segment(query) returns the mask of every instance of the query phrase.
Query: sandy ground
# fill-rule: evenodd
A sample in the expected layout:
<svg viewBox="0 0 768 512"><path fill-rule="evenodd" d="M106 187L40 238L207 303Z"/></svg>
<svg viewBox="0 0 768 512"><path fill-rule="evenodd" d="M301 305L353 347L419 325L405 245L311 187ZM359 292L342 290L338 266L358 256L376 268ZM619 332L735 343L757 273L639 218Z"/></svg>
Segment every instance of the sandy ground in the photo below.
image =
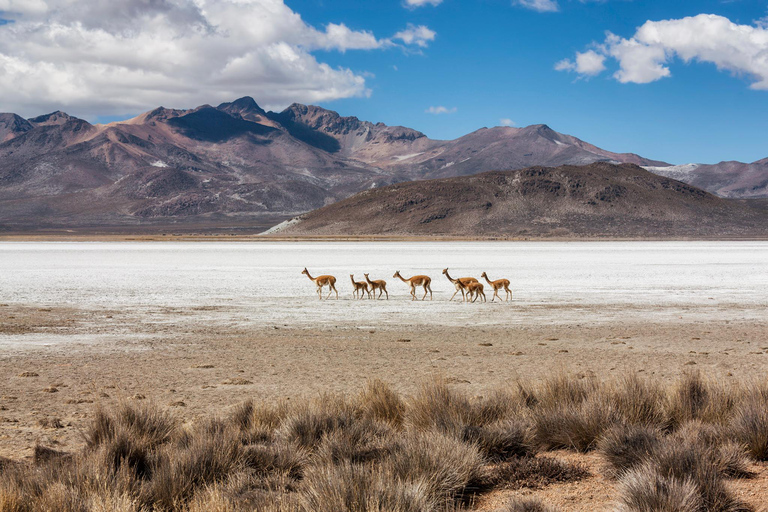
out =
<svg viewBox="0 0 768 512"><path fill-rule="evenodd" d="M672 321L649 321L628 311L623 321L537 325L533 322L509 326L456 327L427 325L390 325L372 328L347 324L314 328L261 324L241 311L206 307L193 309L157 308L147 311L74 309L0 304L0 455L17 459L29 458L36 442L64 450L75 450L82 446L81 432L95 406L125 400L147 400L171 408L184 421L222 412L246 399L296 398L330 392L355 392L370 378L382 378L404 393L411 393L420 380L438 374L475 396L522 379L542 379L557 371L595 374L602 378L635 371L669 381L694 368L713 378L728 380L765 378L768 360L768 320L741 319L739 308L715 321L702 321L700 316ZM609 510L614 496L613 484L599 475L599 457L561 452L555 455L587 464L594 476L577 484L561 484L537 491L499 492L479 499L480 509L491 510L515 494L535 494L565 510ZM768 500L768 465L756 466L757 478L732 484L743 498L758 506ZM43 427L55 419L61 420L62 428ZM587 311L584 318L596 318L600 311Z"/></svg>

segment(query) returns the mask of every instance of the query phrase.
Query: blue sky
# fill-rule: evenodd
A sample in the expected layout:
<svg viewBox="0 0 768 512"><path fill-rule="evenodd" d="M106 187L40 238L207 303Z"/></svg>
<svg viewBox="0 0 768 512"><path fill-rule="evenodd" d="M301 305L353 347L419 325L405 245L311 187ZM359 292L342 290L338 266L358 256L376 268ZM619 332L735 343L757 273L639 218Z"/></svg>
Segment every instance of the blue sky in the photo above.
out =
<svg viewBox="0 0 768 512"><path fill-rule="evenodd" d="M434 138L452 139L480 127L498 125L501 119L511 119L517 127L544 122L556 130L576 136L611 151L632 152L673 163L702 162L712 163L724 160L754 161L768 156L768 90L750 90L750 78L718 70L713 64L670 60L671 77L645 84L621 83L611 76L619 65L607 62L608 71L597 76L584 78L554 69L556 63L605 39L605 30L628 39L648 20L678 19L703 13L723 15L735 23L749 25L766 16L767 3L748 1L614 1L598 2L560 1L558 12L539 12L503 1L446 1L409 10L391 3L318 0L292 0L287 3L310 23L318 26L333 20L387 35L405 23L424 24L437 33L434 41L420 54L401 51L328 53L322 60L374 74L367 82L372 92L371 97L336 100L325 105L344 114L416 128ZM431 115L424 111L434 104L457 110L449 114Z"/></svg>
<svg viewBox="0 0 768 512"><path fill-rule="evenodd" d="M188 108L249 95L266 108L281 109L293 102L318 104L366 120L409 126L438 139L452 139L482 127L510 123L517 127L541 123L614 152L631 152L674 163L759 160L768 155L768 2L741 0L463 0L382 0L375 2L333 0L122 0L73 2L69 0L0 0L0 110L31 116L60 109L95 122L125 119L158 106Z"/></svg>

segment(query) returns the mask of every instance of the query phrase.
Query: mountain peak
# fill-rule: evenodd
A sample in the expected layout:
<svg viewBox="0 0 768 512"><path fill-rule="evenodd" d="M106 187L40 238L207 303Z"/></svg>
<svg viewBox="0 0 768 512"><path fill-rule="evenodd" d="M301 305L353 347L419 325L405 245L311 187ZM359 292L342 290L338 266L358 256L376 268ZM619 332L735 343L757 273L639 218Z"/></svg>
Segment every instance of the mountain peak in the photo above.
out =
<svg viewBox="0 0 768 512"><path fill-rule="evenodd" d="M57 111L32 118L28 120L31 123L38 126L46 126L61 125L73 120L80 120L63 112L58 110Z"/></svg>
<svg viewBox="0 0 768 512"><path fill-rule="evenodd" d="M34 126L27 120L13 113L0 113L0 143L4 142L13 138L34 128Z"/></svg>

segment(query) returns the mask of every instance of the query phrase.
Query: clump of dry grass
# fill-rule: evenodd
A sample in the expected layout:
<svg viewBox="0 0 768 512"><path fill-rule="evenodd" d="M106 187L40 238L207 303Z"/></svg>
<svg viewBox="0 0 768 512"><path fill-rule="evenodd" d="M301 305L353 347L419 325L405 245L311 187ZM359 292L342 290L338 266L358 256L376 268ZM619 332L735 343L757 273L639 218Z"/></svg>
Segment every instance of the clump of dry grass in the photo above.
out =
<svg viewBox="0 0 768 512"><path fill-rule="evenodd" d="M379 379L375 379L368 382L366 386L357 398L357 402L365 415L369 418L379 421L386 422L394 427L398 428L403 425L406 407L405 403L401 397L385 383Z"/></svg>
<svg viewBox="0 0 768 512"><path fill-rule="evenodd" d="M735 441L742 444L753 458L760 461L768 460L768 399L753 395L744 400L736 409L728 426L729 433Z"/></svg>
<svg viewBox="0 0 768 512"><path fill-rule="evenodd" d="M540 500L535 498L516 498L501 508L496 510L496 512L556 512L557 509L546 504Z"/></svg>
<svg viewBox="0 0 768 512"><path fill-rule="evenodd" d="M36 449L33 463L0 462L0 511L32 512L38 510L140 512L150 510L181 512L206 510L234 512L257 510L270 512L351 511L442 511L463 509L477 494L500 488L534 488L586 478L586 469L538 452L555 448L587 451L597 447L606 463L606 473L619 480L621 508L627 511L664 510L748 511L729 491L723 479L749 477L750 459L768 459L768 385L724 387L691 373L669 388L633 375L607 382L561 374L538 385L521 382L514 388L497 390L482 397L470 397L440 378L423 383L412 397L404 397L380 381L372 381L357 395L273 403L245 401L224 416L204 419L184 426L172 414L144 401L122 403L111 409L97 408L84 434L85 449L69 454L41 446ZM506 510L548 510L538 502L513 502Z"/></svg>
<svg viewBox="0 0 768 512"><path fill-rule="evenodd" d="M605 470L608 475L615 478L639 465L651 455L661 442L660 433L650 427L639 425L623 425L615 425L605 433L600 440L597 447L606 464Z"/></svg>
<svg viewBox="0 0 768 512"><path fill-rule="evenodd" d="M394 475L365 465L347 463L339 465L315 467L307 475L304 489L301 494L304 510L316 512L367 511L422 512L436 509L435 502L430 496L430 485L417 480L413 481L402 481L394 479Z"/></svg>
<svg viewBox="0 0 768 512"><path fill-rule="evenodd" d="M567 463L551 457L540 456L536 457L527 456L525 457L517 457L488 468L482 479L483 485L487 488L519 489L524 488L539 489L555 483L560 483L578 481L589 476L588 470L581 464Z"/></svg>
<svg viewBox="0 0 768 512"><path fill-rule="evenodd" d="M533 415L535 427L535 438L541 447L547 449L566 448L584 452L589 451L595 447L598 440L605 431L619 421L619 416L613 405L603 395L595 393L587 398L577 401L568 401L554 405L541 407L534 410Z"/></svg>

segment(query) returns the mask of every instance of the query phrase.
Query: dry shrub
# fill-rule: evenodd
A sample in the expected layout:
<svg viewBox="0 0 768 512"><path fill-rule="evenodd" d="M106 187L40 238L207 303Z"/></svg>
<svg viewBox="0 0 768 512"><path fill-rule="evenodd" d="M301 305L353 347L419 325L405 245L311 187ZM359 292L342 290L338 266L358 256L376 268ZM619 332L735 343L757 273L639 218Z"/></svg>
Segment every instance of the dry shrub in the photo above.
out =
<svg viewBox="0 0 768 512"><path fill-rule="evenodd" d="M363 463L380 459L389 452L394 432L388 424L370 419L362 418L344 428L334 430L324 435L318 447L314 459L315 464L337 464L345 462L358 463Z"/></svg>
<svg viewBox="0 0 768 512"><path fill-rule="evenodd" d="M729 434L736 441L744 445L751 457L757 460L768 460L768 398L763 399L753 395L744 401L736 410L729 424Z"/></svg>
<svg viewBox="0 0 768 512"><path fill-rule="evenodd" d="M151 483L151 502L162 507L169 508L192 497L196 488L220 482L243 466L243 448L236 434L231 430L217 431L203 430L181 445L174 446L172 450L162 453L158 459Z"/></svg>
<svg viewBox="0 0 768 512"><path fill-rule="evenodd" d="M650 427L663 428L667 427L668 421L664 406L665 402L665 393L660 384L641 378L635 373L629 373L608 386L607 393L611 396L611 400L624 423L641 425Z"/></svg>
<svg viewBox="0 0 768 512"><path fill-rule="evenodd" d="M525 488L538 489L556 483L577 481L587 477L589 473L585 466L561 461L551 457L538 456L540 457L517 457L495 465L487 470L482 479L483 488L495 488L518 489Z"/></svg>
<svg viewBox="0 0 768 512"><path fill-rule="evenodd" d="M578 376L572 376L565 373L559 373L553 377L544 381L538 390L534 392L536 397L535 401L538 407L550 408L563 406L569 404L580 404L599 390L599 383L594 377Z"/></svg>
<svg viewBox="0 0 768 512"><path fill-rule="evenodd" d="M646 463L637 468L629 470L620 480L618 512L700 512L707 509L703 508L703 504L696 485L691 479L678 479L670 476L666 476L656 471L652 464Z"/></svg>
<svg viewBox="0 0 768 512"><path fill-rule="evenodd" d="M435 502L441 502L462 492L470 483L478 481L483 463L483 458L476 447L462 442L452 437L434 432L428 433L414 433L399 440L393 445L391 455L384 463L391 480L398 480L424 486L429 497Z"/></svg>
<svg viewBox="0 0 768 512"><path fill-rule="evenodd" d="M154 447L168 442L178 426L176 421L166 412L151 404L135 404L121 403L110 414L101 407L97 407L93 421L85 433L86 442L89 447L95 447L121 433L133 439L141 439L147 446Z"/></svg>
<svg viewBox="0 0 768 512"><path fill-rule="evenodd" d="M652 428L639 425L616 425L608 430L601 438L598 443L597 448L605 463L605 471L611 477L616 477L638 466L651 456L653 452L661 442L660 433Z"/></svg>
<svg viewBox="0 0 768 512"><path fill-rule="evenodd" d="M750 468L750 462L746 447L738 442L732 441L726 441L714 449L713 456L713 460L717 469L723 476L735 478L752 478L754 475Z"/></svg>
<svg viewBox="0 0 768 512"><path fill-rule="evenodd" d="M278 433L279 438L289 443L293 443L307 449L315 449L325 435L353 424L357 420L358 412L353 406L339 398L333 397L324 397L317 400L301 404L291 411L281 424Z"/></svg>
<svg viewBox="0 0 768 512"><path fill-rule="evenodd" d="M706 381L699 372L686 373L677 384L668 398L667 405L667 415L671 426L676 427L689 421L701 421L709 423L726 424L739 398L736 391L727 389L713 381Z"/></svg>
<svg viewBox="0 0 768 512"><path fill-rule="evenodd" d="M568 448L583 452L593 449L599 437L609 428L618 422L618 414L612 404L600 395L594 395L580 401L568 401L555 405L540 407L533 411L535 439L540 446L547 449L560 448Z"/></svg>
<svg viewBox="0 0 768 512"><path fill-rule="evenodd" d="M523 418L505 420L479 427L464 427L463 440L475 444L486 459L496 461L503 460L516 456L528 456L536 453L531 423Z"/></svg>
<svg viewBox="0 0 768 512"><path fill-rule="evenodd" d="M391 387L379 379L375 379L368 382L363 390L357 398L359 406L367 418L389 423L391 425L398 428L403 425L406 406L405 403L397 393L391 389Z"/></svg>
<svg viewBox="0 0 768 512"><path fill-rule="evenodd" d="M472 406L465 396L449 388L446 382L442 379L432 379L421 384L409 404L406 415L408 426L421 431L427 431L431 430L461 438L464 426L469 423L472 416Z"/></svg>
<svg viewBox="0 0 768 512"><path fill-rule="evenodd" d="M402 482L392 478L391 474L385 473L366 465L345 463L339 465L314 467L306 476L302 491L302 502L306 511L319 512L372 512L376 511L399 512L428 512L437 509L437 503L429 493L429 486L417 480Z"/></svg>
<svg viewBox="0 0 768 512"><path fill-rule="evenodd" d="M282 400L274 404L258 403L248 400L234 408L228 419L227 423L235 427L241 434L243 442L247 444L259 442L273 441L275 431L280 425L288 413L288 408Z"/></svg>
<svg viewBox="0 0 768 512"><path fill-rule="evenodd" d="M496 512L556 512L557 509L548 505L536 498L513 498L512 501L501 508L496 510Z"/></svg>
<svg viewBox="0 0 768 512"><path fill-rule="evenodd" d="M280 474L292 479L298 479L302 478L304 468L309 458L309 451L297 445L285 443L277 443L270 445L251 445L244 448L243 455L243 462L246 467L265 477L272 474Z"/></svg>
<svg viewBox="0 0 768 512"><path fill-rule="evenodd" d="M734 498L725 485L718 470L713 461L711 453L703 443L682 443L671 439L659 447L648 461L663 480L672 479L682 483L689 481L694 484L698 498L705 510L712 512L736 512L752 510Z"/></svg>

